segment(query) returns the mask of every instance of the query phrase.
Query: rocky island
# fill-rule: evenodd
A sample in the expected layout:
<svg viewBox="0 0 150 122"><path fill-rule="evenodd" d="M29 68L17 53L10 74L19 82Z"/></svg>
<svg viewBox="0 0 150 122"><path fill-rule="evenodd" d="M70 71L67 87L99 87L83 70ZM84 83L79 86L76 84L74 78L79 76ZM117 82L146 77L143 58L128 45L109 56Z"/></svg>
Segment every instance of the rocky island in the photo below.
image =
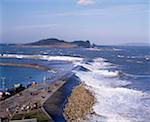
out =
<svg viewBox="0 0 150 122"><path fill-rule="evenodd" d="M20 46L33 47L43 47L58 48L76 48L78 47L89 48L93 47L90 42L91 41L86 40L88 41L82 41L82 40L70 42L54 38L47 38L49 39L44 39L34 42L23 44Z"/></svg>

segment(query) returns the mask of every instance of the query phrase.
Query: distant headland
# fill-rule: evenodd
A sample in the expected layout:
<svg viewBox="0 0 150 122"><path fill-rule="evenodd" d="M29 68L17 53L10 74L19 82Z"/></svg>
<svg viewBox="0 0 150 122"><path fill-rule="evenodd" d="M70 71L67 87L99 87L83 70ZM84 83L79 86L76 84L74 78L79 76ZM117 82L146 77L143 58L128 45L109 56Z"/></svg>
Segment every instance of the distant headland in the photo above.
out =
<svg viewBox="0 0 150 122"><path fill-rule="evenodd" d="M67 41L55 38L48 38L46 39L42 39L38 41L36 41L29 43L21 43L23 44L19 43L0 43L0 45L8 45L15 46L30 47L36 47L34 48L38 47L36 48L41 47L56 48L79 48L77 47L86 48L91 48L97 46L93 43L92 45L91 42L88 40L84 41L82 40L71 41Z"/></svg>
<svg viewBox="0 0 150 122"><path fill-rule="evenodd" d="M47 38L49 39L44 39L34 42L23 44L21 44L21 46L25 46L29 47L27 46L34 47L44 47L59 48L74 48L78 47L89 48L93 47L94 45L91 44L90 41L86 40L88 41L81 41L83 40L69 42L67 41L62 40L55 38Z"/></svg>

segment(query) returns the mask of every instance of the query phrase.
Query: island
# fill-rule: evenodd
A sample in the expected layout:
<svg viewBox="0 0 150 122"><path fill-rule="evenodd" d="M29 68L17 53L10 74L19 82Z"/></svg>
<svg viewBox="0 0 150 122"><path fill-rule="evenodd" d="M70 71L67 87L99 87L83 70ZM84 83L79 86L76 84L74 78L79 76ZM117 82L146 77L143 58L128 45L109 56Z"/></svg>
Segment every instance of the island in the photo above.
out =
<svg viewBox="0 0 150 122"><path fill-rule="evenodd" d="M90 48L94 46L90 43L90 42L89 40L85 41L80 40L76 41L69 42L67 41L62 40L55 38L47 38L49 39L44 39L34 42L23 44L21 44L21 46L32 47L43 47L58 48L79 48L77 47Z"/></svg>

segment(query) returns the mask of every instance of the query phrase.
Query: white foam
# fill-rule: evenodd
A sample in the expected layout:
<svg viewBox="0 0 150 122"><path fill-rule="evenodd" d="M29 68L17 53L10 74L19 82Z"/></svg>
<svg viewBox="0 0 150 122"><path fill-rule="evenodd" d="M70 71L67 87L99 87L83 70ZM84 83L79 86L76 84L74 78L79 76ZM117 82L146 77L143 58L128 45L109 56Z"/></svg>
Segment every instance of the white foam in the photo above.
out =
<svg viewBox="0 0 150 122"><path fill-rule="evenodd" d="M133 77L138 78L146 78L144 77L150 78L150 75L149 74L145 75L141 74L143 75L137 75L133 74L135 75L132 74L124 73L125 76Z"/></svg>
<svg viewBox="0 0 150 122"><path fill-rule="evenodd" d="M75 73L86 86L90 91L92 91L96 99L96 103L94 104L93 109L96 114L95 116L91 115L88 116L88 120L86 120L90 122L94 121L103 122L103 121L110 122L124 122L141 121L145 121L150 119L149 114L150 116L150 110L149 106L150 102L150 95L147 94L140 91L138 91L131 89L125 88L123 87L130 84L130 82L129 81L121 80L118 79L120 78L115 78L119 76L119 71L114 71L114 72L106 70L107 69L103 70L100 69L108 66L109 68L109 65L101 65L106 61L100 58L101 59L95 59L93 63L83 64L79 64L81 65L88 69L90 69L90 71L74 71Z"/></svg>
<svg viewBox="0 0 150 122"><path fill-rule="evenodd" d="M112 49L115 51L122 51L122 49L114 48Z"/></svg>
<svg viewBox="0 0 150 122"><path fill-rule="evenodd" d="M99 57L92 60L95 62L101 62L108 61L104 58Z"/></svg>
<svg viewBox="0 0 150 122"><path fill-rule="evenodd" d="M95 74L91 72L87 72L79 71L75 73L81 80L83 83L87 85L87 88L93 92L96 99L96 102L93 108L96 113L96 114L107 117L108 122L115 121L119 122L131 120L144 120L145 115L146 115L150 114L150 109L143 104L145 103L140 100L146 96L146 94L142 93L142 92L130 89L119 87L122 86L130 84L126 81L113 79L112 80L108 79L105 78L105 79L99 77ZM141 111L143 112L143 116L142 117Z"/></svg>
<svg viewBox="0 0 150 122"><path fill-rule="evenodd" d="M133 57L133 59L138 57L134 56L131 56L132 59Z"/></svg>
<svg viewBox="0 0 150 122"><path fill-rule="evenodd" d="M48 54L48 52L43 52L43 54Z"/></svg>
<svg viewBox="0 0 150 122"><path fill-rule="evenodd" d="M105 77L117 77L121 74L120 73L119 71L115 71L101 70L96 70L93 72L103 75Z"/></svg>
<svg viewBox="0 0 150 122"><path fill-rule="evenodd" d="M77 76L82 80L80 81L85 82L85 84L89 85L87 86L95 87L95 83L97 87L102 86L112 87L123 86L129 85L130 83L129 81L121 80L120 80L117 78L111 78L111 81L108 77L107 79L106 76L104 78L103 74L102 74L98 72L92 72L88 71L90 72L78 71L73 71L76 73L76 77Z"/></svg>
<svg viewBox="0 0 150 122"><path fill-rule="evenodd" d="M137 120L141 121L145 120L147 115L150 115L150 109L143 104L145 103L141 101L142 97L147 95L139 91L131 90L133 89L121 88L116 88L100 87L98 88L90 87L91 91L93 91L95 95L97 101L93 108L96 113L100 115L105 116L108 118L108 121L120 121L124 119L125 120L129 120L133 121ZM142 115L141 113L142 111Z"/></svg>
<svg viewBox="0 0 150 122"><path fill-rule="evenodd" d="M109 65L109 69L111 67L116 67L114 66L110 63L109 62L105 62L106 60L102 58L96 58L98 59L94 59L93 62L85 63L81 63L77 65L82 66L87 69L91 71L95 71L96 70L108 68Z"/></svg>
<svg viewBox="0 0 150 122"><path fill-rule="evenodd" d="M103 51L103 49L97 48L86 48L86 50L95 51Z"/></svg>
<svg viewBox="0 0 150 122"><path fill-rule="evenodd" d="M72 62L77 61L82 61L83 59L78 57L64 56L47 56L49 55L43 56L39 55L40 59L51 61L51 60L55 60L68 61Z"/></svg>
<svg viewBox="0 0 150 122"><path fill-rule="evenodd" d="M150 55L146 55L144 56L146 60L150 60Z"/></svg>
<svg viewBox="0 0 150 122"><path fill-rule="evenodd" d="M16 55L16 58L22 58L24 57L20 55Z"/></svg>
<svg viewBox="0 0 150 122"><path fill-rule="evenodd" d="M124 57L123 55L117 55L117 57L121 58L125 58Z"/></svg>
<svg viewBox="0 0 150 122"><path fill-rule="evenodd" d="M144 62L142 61L137 61L137 63L141 64L142 63Z"/></svg>
<svg viewBox="0 0 150 122"><path fill-rule="evenodd" d="M56 56L42 55L27 55L13 54L3 54L3 57L1 54L0 57L9 58L22 58L37 59L46 60L50 61L54 60L67 61L73 62L76 61L81 61L84 59L79 57L64 56Z"/></svg>

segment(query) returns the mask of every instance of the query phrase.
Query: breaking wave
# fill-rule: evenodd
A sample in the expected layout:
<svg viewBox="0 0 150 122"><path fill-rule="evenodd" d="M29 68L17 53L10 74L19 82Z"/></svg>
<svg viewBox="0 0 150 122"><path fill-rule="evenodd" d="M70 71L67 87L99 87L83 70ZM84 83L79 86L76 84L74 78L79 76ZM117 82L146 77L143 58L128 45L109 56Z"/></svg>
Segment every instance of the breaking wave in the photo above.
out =
<svg viewBox="0 0 150 122"><path fill-rule="evenodd" d="M75 62L79 62L83 60L83 58L79 57L64 56L56 56L42 55L27 55L13 54L2 54L1 53L0 58L19 58L34 59L38 59L51 61L54 60L64 61Z"/></svg>
<svg viewBox="0 0 150 122"><path fill-rule="evenodd" d="M126 80L122 80L118 77L120 77L120 71L109 71L108 68L114 65L105 60L107 59L99 58L95 58L97 59L93 59L93 62L83 63L77 64L89 70L81 71L76 71L78 70L73 71L80 79L90 91L92 91L96 99L95 106L94 104L93 109L95 113L94 115L88 115L87 118L89 122L96 121L104 122L102 121L111 122L130 122L139 121L137 122L149 121L150 117L150 110L149 106L150 102L150 95L141 91L139 91L132 89L127 88L127 86L132 83Z"/></svg>

